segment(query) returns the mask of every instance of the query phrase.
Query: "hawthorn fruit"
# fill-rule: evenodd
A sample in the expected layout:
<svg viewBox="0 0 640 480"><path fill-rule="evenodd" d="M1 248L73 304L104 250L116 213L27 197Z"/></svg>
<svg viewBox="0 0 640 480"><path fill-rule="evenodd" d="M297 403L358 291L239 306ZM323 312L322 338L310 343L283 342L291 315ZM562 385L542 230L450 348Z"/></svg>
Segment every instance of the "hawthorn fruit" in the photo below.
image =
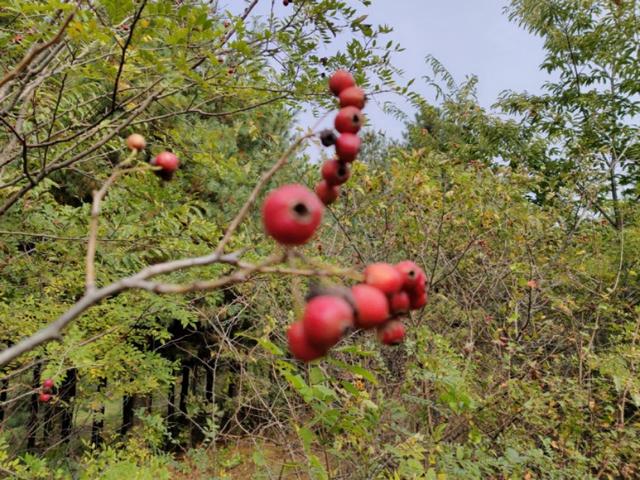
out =
<svg viewBox="0 0 640 480"><path fill-rule="evenodd" d="M317 196L307 188L299 184L288 184L271 191L263 203L262 212L263 224L267 233L279 243L285 245L300 245L306 243L314 234L322 219L324 208Z"/></svg>
<svg viewBox="0 0 640 480"><path fill-rule="evenodd" d="M327 350L339 342L343 335L354 326L354 316L352 306L342 298L336 296L322 295L314 298L307 303L302 321L304 326L304 332L310 344L320 350Z"/></svg>
<svg viewBox="0 0 640 480"><path fill-rule="evenodd" d="M322 165L321 173L324 180L331 186L342 185L350 178L350 168L348 164L339 160L328 160Z"/></svg>
<svg viewBox="0 0 640 480"><path fill-rule="evenodd" d="M304 327L302 322L294 322L289 328L287 333L289 349L295 358L302 361L307 362L320 358L325 355L326 351L321 349L319 349L310 344L305 332Z"/></svg>
<svg viewBox="0 0 640 480"><path fill-rule="evenodd" d="M336 153L339 159L345 162L351 162L355 160L360 150L361 144L361 140L357 135L350 133L344 133L338 137L335 143Z"/></svg>
<svg viewBox="0 0 640 480"><path fill-rule="evenodd" d="M376 263L367 266L364 272L365 279L365 283L377 288L387 294L393 294L400 291L403 285L403 278L400 272L392 265L385 263Z"/></svg>
<svg viewBox="0 0 640 480"><path fill-rule="evenodd" d="M360 110L353 106L349 106L339 110L334 122L336 130L341 133L350 133L355 134L359 132L364 122L363 116Z"/></svg>
<svg viewBox="0 0 640 480"><path fill-rule="evenodd" d="M388 300L385 294L380 290L367 284L359 284L352 287L352 293L356 307L356 326L365 329L372 328L382 324L388 320L390 313Z"/></svg>
<svg viewBox="0 0 640 480"><path fill-rule="evenodd" d="M343 91L347 89L356 85L355 79L353 77L348 71L344 70L338 70L329 78L329 87L332 93L337 96Z"/></svg>
<svg viewBox="0 0 640 480"><path fill-rule="evenodd" d="M366 101L366 95L363 89L354 86L346 89L340 92L339 97L340 107L343 108L348 106L352 106L359 109L363 109L365 105Z"/></svg>
<svg viewBox="0 0 640 480"><path fill-rule="evenodd" d="M333 185L329 185L326 180L323 180L317 184L315 188L315 192L317 196L324 205L329 205L336 201L339 195L340 191L338 186Z"/></svg>
<svg viewBox="0 0 640 480"><path fill-rule="evenodd" d="M397 345L403 342L406 332L404 324L399 321L395 320L386 323L382 326L378 328L377 332L379 340L386 345Z"/></svg>

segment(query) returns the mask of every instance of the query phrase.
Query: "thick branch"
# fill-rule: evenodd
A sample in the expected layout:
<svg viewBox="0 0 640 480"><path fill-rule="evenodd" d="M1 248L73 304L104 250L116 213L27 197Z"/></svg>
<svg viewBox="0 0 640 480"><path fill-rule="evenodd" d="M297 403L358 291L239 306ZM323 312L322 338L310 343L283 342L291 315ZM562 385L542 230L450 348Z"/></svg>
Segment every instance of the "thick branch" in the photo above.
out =
<svg viewBox="0 0 640 480"><path fill-rule="evenodd" d="M238 252L224 255L213 254L201 257L191 258L167 262L148 267L130 277L122 279L105 287L88 292L66 312L51 324L0 353L0 366L4 366L17 357L43 344L60 338L63 330L76 318L89 308L104 299L131 288L140 288L144 281L156 276L171 273L182 269L210 265L216 263L228 263L233 264L237 262L239 258Z"/></svg>

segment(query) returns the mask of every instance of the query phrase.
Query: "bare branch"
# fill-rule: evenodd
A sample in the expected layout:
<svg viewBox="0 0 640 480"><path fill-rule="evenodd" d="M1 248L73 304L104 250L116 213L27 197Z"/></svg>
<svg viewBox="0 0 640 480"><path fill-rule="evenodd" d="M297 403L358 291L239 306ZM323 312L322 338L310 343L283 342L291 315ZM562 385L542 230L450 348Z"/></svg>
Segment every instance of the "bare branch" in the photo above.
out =
<svg viewBox="0 0 640 480"><path fill-rule="evenodd" d="M109 187L116 181L118 177L132 170L128 168L131 163L139 151L133 150L127 159L126 159L118 166L99 190L93 192L93 200L91 212L89 235L86 259L86 284L85 288L87 292L95 289L95 259L98 231L98 223L100 212L100 205L102 200L106 194Z"/></svg>
<svg viewBox="0 0 640 480"><path fill-rule="evenodd" d="M112 93L112 97L111 112L115 110L117 103L117 96L119 83L125 63L126 55L127 50L132 40L135 28L141 16L142 12L146 5L147 0L143 0L132 21L126 41L122 47L122 51Z"/></svg>

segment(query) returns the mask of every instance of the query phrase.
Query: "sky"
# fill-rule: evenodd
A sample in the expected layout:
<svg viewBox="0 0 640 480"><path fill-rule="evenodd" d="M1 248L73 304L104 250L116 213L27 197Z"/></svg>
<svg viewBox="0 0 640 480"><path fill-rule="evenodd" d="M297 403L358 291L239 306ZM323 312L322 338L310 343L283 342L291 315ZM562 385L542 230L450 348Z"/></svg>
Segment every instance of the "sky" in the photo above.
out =
<svg viewBox="0 0 640 480"><path fill-rule="evenodd" d="M483 107L489 108L503 90L538 92L548 75L538 70L543 58L542 41L509 20L503 11L509 0L373 0L372 6L364 8L358 0L346 0L369 16L366 23L390 25L395 30L388 37L401 44L406 50L393 56L392 61L405 72L405 79L417 78L413 88L430 100L435 101L435 90L419 79L430 72L424 60L427 55L432 55L442 63L458 82L463 81L468 74L479 76L478 99ZM384 131L393 138L400 138L404 125L393 117L383 113L379 105L369 103L366 112L373 128ZM299 115L299 122L305 126L315 123L309 113ZM397 96L383 100L392 100L402 105ZM408 114L412 113L410 107L404 104ZM332 121L328 120L324 123L329 126Z"/></svg>

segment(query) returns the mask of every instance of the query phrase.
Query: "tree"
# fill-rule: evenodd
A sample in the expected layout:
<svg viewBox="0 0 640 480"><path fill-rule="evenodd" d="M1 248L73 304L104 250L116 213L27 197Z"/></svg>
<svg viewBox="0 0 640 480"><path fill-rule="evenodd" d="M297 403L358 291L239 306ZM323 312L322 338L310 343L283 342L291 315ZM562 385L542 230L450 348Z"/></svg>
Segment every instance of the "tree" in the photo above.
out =
<svg viewBox="0 0 640 480"><path fill-rule="evenodd" d="M638 2L588 1L543 1L513 0L507 10L509 17L543 39L546 53L542 68L552 75L543 95L505 93L500 103L507 112L520 114L527 129L549 137L549 146L545 155L530 158L528 166L548 178L547 192L541 192L541 201L550 194L557 194L563 186L573 189L585 200L617 230L623 226L623 200L634 198L638 181L638 133L637 117L640 107L637 98L639 81L637 65L638 43L636 18L638 14Z"/></svg>

